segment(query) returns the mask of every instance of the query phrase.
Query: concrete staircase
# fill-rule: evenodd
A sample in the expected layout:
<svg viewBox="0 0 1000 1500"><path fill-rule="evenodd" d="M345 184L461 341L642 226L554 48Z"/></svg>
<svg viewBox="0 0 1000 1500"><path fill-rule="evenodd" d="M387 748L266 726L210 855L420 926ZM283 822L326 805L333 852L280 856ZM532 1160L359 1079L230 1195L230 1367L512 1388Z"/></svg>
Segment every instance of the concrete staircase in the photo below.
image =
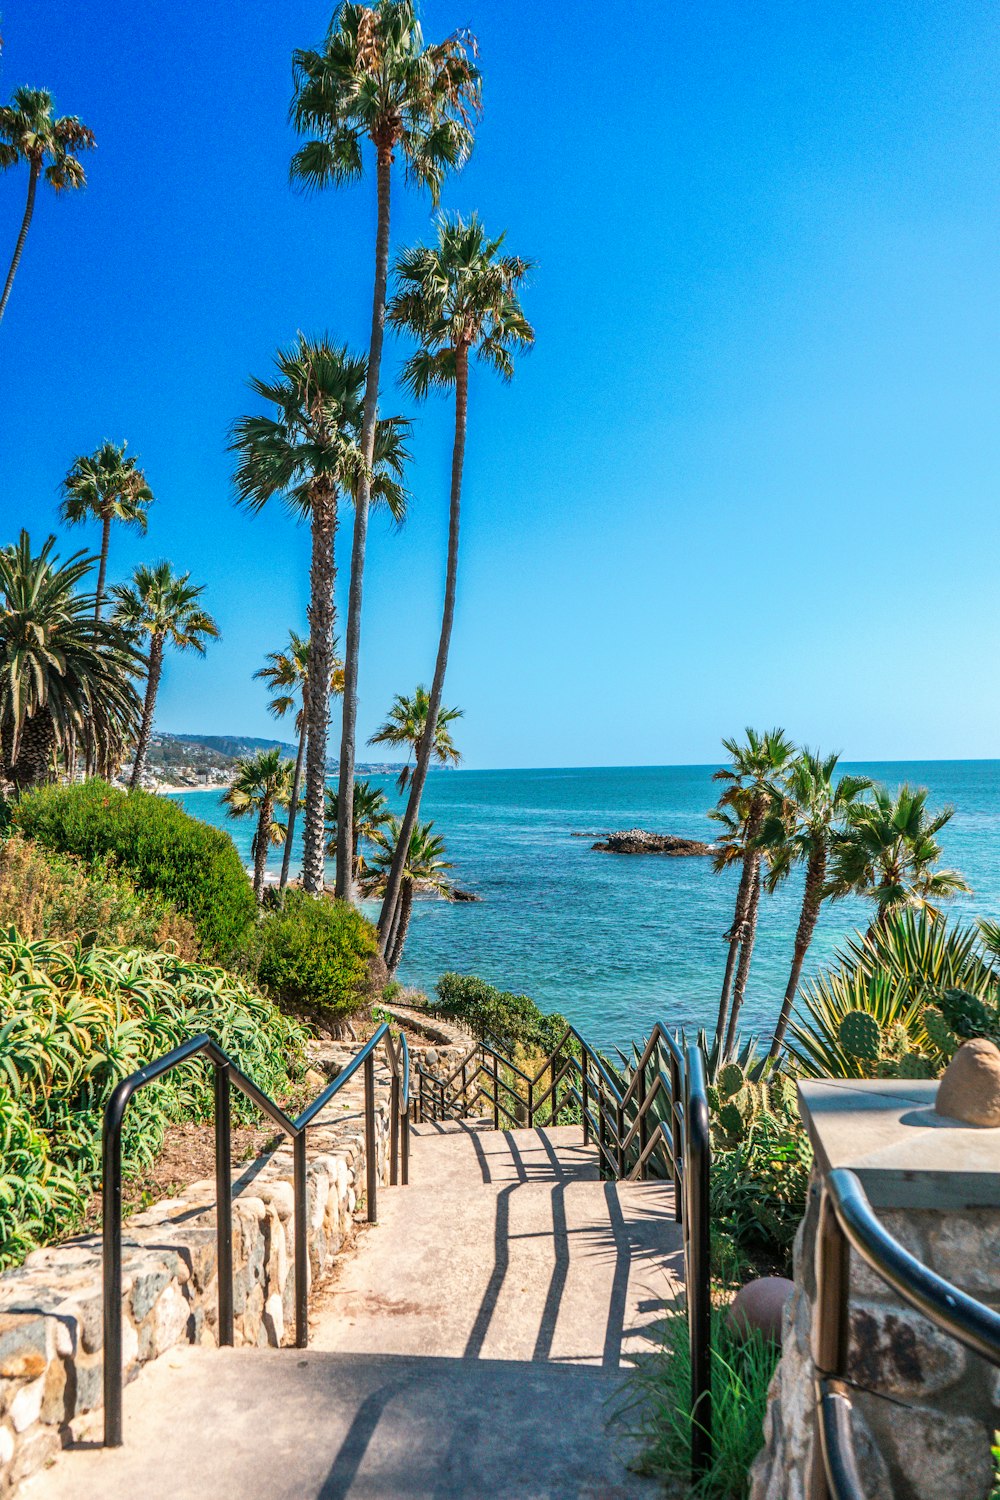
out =
<svg viewBox="0 0 1000 1500"><path fill-rule="evenodd" d="M23 1487L24 1500L88 1500L141 1494L148 1500L202 1500L206 1496L259 1496L274 1500L412 1500L464 1496L525 1496L545 1500L656 1494L657 1486L629 1472L627 1442L608 1427L608 1401L620 1387L629 1356L649 1347L658 1319L679 1294L682 1270L681 1234L668 1185L601 1182L594 1150L582 1147L579 1126L503 1132L469 1121L414 1127L409 1186L380 1193L378 1226L363 1227L328 1286L315 1290L308 1351L179 1348L149 1366L125 1392L125 1447L106 1451L86 1439Z"/></svg>

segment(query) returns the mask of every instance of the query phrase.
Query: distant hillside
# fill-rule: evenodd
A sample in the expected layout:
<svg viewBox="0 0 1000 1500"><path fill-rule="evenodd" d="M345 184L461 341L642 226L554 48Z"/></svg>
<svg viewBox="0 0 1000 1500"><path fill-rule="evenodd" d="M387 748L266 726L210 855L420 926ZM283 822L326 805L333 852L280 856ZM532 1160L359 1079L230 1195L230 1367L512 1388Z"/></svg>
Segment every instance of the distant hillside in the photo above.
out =
<svg viewBox="0 0 1000 1500"><path fill-rule="evenodd" d="M160 734L157 739L191 747L186 759L193 762L196 751L200 751L207 755L214 755L216 762L231 764L235 759L277 746L286 757L295 759L298 745L273 738L265 738L249 736L220 736L187 734L173 735ZM398 774L402 762L358 762L356 769L360 775L381 774ZM339 761L335 758L329 758L327 764L329 773L337 772Z"/></svg>

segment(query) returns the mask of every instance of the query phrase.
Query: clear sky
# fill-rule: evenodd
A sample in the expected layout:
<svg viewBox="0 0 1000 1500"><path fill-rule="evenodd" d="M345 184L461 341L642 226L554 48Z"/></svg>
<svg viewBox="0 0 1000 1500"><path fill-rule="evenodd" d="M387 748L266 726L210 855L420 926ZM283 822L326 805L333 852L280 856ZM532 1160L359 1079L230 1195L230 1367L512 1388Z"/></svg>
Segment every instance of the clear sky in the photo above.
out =
<svg viewBox="0 0 1000 1500"><path fill-rule="evenodd" d="M486 104L473 161L444 191L446 208L473 210L539 266L525 300L538 340L509 389L479 371L471 393L459 607L446 700L466 709L459 739L471 766L713 761L720 737L752 721L857 758L1000 756L1000 341L1000 11L987 0L764 0L647 0L608 7L532 0L427 0L423 23L430 38L469 24L480 38ZM55 525L58 482L74 455L111 436L140 453L157 498L147 541L115 537L111 573L120 578L141 558L165 556L203 582L224 636L204 660L172 658L161 696L160 727L179 731L271 733L263 692L250 673L305 617L307 538L280 509L251 520L232 507L226 428L249 404L244 380L300 329L366 345L374 213L371 184L304 200L287 186L291 49L320 41L331 7L316 0L137 6L133 0L11 0L3 12L2 94L23 82L52 88L60 111L79 114L98 135L85 193L40 200L0 338L0 530L5 541L24 523L39 539ZM376 522L367 575L361 730L369 734L395 693L431 676L442 587L451 411L440 399L418 412L411 516L401 533ZM5 269L21 217L25 176L0 177L0 249ZM396 247L429 233L429 204L397 188ZM383 410L408 408L391 383L405 349L389 345Z"/></svg>

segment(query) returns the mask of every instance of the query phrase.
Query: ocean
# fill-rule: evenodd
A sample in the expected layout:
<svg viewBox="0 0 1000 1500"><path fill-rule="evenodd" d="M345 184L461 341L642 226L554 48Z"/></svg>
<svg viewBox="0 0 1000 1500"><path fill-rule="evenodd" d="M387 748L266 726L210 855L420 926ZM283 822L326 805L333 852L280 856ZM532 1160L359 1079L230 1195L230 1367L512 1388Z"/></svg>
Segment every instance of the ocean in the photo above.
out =
<svg viewBox="0 0 1000 1500"><path fill-rule="evenodd" d="M444 970L474 973L504 989L529 994L543 1009L563 1011L596 1045L608 1048L643 1036L656 1018L671 1026L714 1026L737 880L736 871L714 874L710 858L618 855L592 850L591 843L611 830L636 826L711 842L715 827L706 815L718 792L711 766L431 771L421 811L445 840L455 883L481 897L480 902L417 901L399 979L430 992ZM944 863L961 871L974 891L948 904L957 919L1000 914L1000 761L938 761L846 765L893 788L904 781L929 787L931 809L953 804L956 814L941 836ZM742 1028L769 1032L785 987L801 897L801 873L794 874L774 897L764 897ZM869 920L866 902L826 903L807 961L806 978L830 960L842 940ZM178 794L187 811L229 832L248 863L251 820L229 820L216 791ZM372 777L398 805L393 777Z"/></svg>

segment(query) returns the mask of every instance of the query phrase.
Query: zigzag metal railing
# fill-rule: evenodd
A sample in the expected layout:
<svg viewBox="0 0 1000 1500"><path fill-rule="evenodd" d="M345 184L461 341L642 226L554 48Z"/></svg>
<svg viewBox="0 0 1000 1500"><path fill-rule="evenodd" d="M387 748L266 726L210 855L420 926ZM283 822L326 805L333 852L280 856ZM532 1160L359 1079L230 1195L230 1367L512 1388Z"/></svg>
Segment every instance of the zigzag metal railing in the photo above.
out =
<svg viewBox="0 0 1000 1500"><path fill-rule="evenodd" d="M823 1472L816 1476L811 1494L826 1494L834 1500L866 1500L867 1491L861 1481L853 1441L851 1387L847 1380L849 1256L850 1247L907 1303L956 1340L995 1366L1000 1366L1000 1314L958 1289L917 1260L886 1230L875 1215L857 1175L846 1169L833 1169L825 1177L816 1249L817 1311L814 1339L815 1388Z"/></svg>
<svg viewBox="0 0 1000 1500"><path fill-rule="evenodd" d="M293 1140L294 1264L296 1347L308 1347L307 1131L318 1115L360 1068L364 1068L367 1218L376 1221L378 1180L375 1132L374 1052L384 1042L391 1069L390 1110L390 1183L409 1182L410 1078L409 1055L405 1033L395 1045L388 1025L383 1023L360 1051L303 1112L292 1120L244 1073L207 1033L197 1035L118 1083L105 1107L102 1146L103 1184L103 1320L104 1444L109 1447L122 1445L122 1181L121 1136L127 1106L135 1091L203 1053L214 1066L218 1314L220 1347L234 1343L234 1301L232 1242L231 1084L235 1086Z"/></svg>
<svg viewBox="0 0 1000 1500"><path fill-rule="evenodd" d="M675 1218L683 1225L687 1306L692 1370L692 1472L696 1476L706 1472L712 1458L711 1319L709 1248L709 1194L710 1138L704 1059L699 1045L682 1046L661 1022L655 1024L637 1060L631 1081L624 1089L607 1063L571 1025L534 1075L517 1066L491 1035L479 1040L445 1078L417 1065L416 1119L423 1120L461 1119L472 1115L481 1102L489 1106L495 1128L555 1124L568 1103L578 1105L585 1143L596 1145L602 1175L623 1181L649 1177L658 1156L674 1186ZM659 1100L665 1108L659 1115L653 1112Z"/></svg>

